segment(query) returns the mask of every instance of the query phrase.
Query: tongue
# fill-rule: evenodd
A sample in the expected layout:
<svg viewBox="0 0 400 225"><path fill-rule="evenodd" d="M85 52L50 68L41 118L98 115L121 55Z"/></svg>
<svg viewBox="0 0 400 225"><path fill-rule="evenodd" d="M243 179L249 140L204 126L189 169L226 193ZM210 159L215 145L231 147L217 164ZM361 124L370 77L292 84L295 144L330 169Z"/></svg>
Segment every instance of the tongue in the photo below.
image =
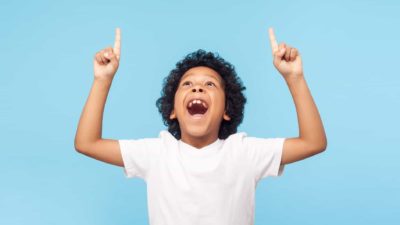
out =
<svg viewBox="0 0 400 225"><path fill-rule="evenodd" d="M204 114L207 110L202 104L193 104L192 107L188 108L189 113L192 115L200 114L200 115Z"/></svg>

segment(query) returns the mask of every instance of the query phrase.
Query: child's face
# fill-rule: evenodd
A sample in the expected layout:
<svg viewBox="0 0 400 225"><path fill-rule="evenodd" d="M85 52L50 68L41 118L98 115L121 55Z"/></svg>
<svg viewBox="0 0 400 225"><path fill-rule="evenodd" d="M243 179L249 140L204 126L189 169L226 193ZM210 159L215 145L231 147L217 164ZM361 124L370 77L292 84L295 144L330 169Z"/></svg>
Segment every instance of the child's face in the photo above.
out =
<svg viewBox="0 0 400 225"><path fill-rule="evenodd" d="M178 120L181 132L181 138L184 140L188 139L217 140L220 126L223 119L230 120L229 116L225 112L225 97L223 80L217 72L207 67L202 66L189 69L182 77L176 92L174 102L174 108L169 118Z"/></svg>

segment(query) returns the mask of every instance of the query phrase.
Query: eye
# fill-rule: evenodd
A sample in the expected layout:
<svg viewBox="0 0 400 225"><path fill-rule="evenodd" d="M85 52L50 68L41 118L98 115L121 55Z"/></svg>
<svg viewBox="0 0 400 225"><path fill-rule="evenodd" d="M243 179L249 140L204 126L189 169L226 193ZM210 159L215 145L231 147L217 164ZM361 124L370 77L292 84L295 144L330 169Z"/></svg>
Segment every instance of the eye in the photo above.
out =
<svg viewBox="0 0 400 225"><path fill-rule="evenodd" d="M206 86L213 87L217 86L213 83L214 82L209 81L207 83L206 81Z"/></svg>
<svg viewBox="0 0 400 225"><path fill-rule="evenodd" d="M182 83L182 86L190 86L191 84L191 82L190 81L186 81Z"/></svg>

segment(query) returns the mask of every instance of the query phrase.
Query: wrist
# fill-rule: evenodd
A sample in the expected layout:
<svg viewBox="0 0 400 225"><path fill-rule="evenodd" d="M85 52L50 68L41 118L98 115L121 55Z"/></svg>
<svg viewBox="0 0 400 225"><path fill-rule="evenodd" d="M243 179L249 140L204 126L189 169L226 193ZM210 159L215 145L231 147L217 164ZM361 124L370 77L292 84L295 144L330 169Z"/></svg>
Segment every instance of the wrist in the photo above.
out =
<svg viewBox="0 0 400 225"><path fill-rule="evenodd" d="M112 78L96 77L95 75L94 80L95 83L107 84L111 84L113 79Z"/></svg>
<svg viewBox="0 0 400 225"><path fill-rule="evenodd" d="M95 78L93 81L93 85L98 87L102 89L108 89L106 90L110 89L112 83L112 79L100 78Z"/></svg>
<svg viewBox="0 0 400 225"><path fill-rule="evenodd" d="M288 76L285 77L285 81L289 86L304 82L305 80L303 73L300 74Z"/></svg>

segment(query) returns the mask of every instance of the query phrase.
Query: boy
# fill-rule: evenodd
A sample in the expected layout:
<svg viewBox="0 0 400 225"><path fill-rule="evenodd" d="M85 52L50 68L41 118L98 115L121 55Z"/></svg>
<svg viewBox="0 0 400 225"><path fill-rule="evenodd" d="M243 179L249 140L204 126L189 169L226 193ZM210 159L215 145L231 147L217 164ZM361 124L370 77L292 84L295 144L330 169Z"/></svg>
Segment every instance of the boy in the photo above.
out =
<svg viewBox="0 0 400 225"><path fill-rule="evenodd" d="M296 108L299 126L299 136L294 138L259 138L249 137L244 133L236 133L237 127L241 123L246 100L242 92L244 89L231 64L211 53L200 50L189 55L177 64L165 81L161 98L157 100L157 105L165 123L168 127L168 131L161 131L159 138L150 138L134 140L117 140L103 139L101 135L104 106L113 77L118 69L120 56L120 31L117 27L114 48L106 48L97 53L94 60L94 82L80 119L75 139L75 147L78 152L101 161L123 167L126 177L140 177L146 181L148 195L149 221L150 225L214 225L250 225L254 223L254 197L256 185L260 179L270 176L281 176L285 164L301 160L326 150L327 142L322 122L303 75L301 58L297 50L283 43L278 45L271 27L269 33L274 65L284 78L292 95Z"/></svg>

